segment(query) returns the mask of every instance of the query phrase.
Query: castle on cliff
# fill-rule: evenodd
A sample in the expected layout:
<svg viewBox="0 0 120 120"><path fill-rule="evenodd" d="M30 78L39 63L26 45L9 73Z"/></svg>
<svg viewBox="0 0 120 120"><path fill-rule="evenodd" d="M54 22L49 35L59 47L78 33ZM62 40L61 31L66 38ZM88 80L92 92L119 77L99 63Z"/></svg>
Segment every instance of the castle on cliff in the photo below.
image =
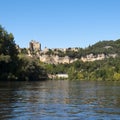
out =
<svg viewBox="0 0 120 120"><path fill-rule="evenodd" d="M32 57L34 56L35 58L35 54L39 59L40 61L45 63L52 64L57 64L61 63L63 64L68 63L66 64L72 63L78 60L85 62L90 61L102 60L106 58L110 58L110 57L114 58L118 55L116 54L110 54L106 55L103 53L95 55L92 53L88 54L85 56L81 56L81 58L72 58L67 55L67 51L72 52L78 52L79 50L79 48L63 48L65 49L58 48L52 49L46 48L43 50L41 50L41 43L39 42L34 41L36 40L32 40L29 42L29 46L28 55ZM58 55L61 53L64 55L62 56Z"/></svg>

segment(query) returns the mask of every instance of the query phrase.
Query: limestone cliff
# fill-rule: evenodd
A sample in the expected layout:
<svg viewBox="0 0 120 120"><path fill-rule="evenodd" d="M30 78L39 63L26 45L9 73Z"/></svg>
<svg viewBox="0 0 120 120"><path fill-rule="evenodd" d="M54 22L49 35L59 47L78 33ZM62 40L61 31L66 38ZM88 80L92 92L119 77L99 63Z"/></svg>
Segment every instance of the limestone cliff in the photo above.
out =
<svg viewBox="0 0 120 120"><path fill-rule="evenodd" d="M90 61L90 62L98 60L103 60L110 57L114 58L118 56L120 56L120 51L119 53L120 47L120 40L116 40L118 41L107 41L99 42L94 45L88 47L84 49L80 48L58 48L50 49L46 47L44 48L46 49L41 50L40 47L41 44L40 44L37 42L32 41L28 50L28 55L31 57L36 57L40 59L40 61L45 63L52 64L57 64L61 63L63 64L67 63L68 64L78 60L81 61L85 62Z"/></svg>
<svg viewBox="0 0 120 120"><path fill-rule="evenodd" d="M67 56L63 57L59 57L58 55L47 55L43 54L45 55L40 55L40 61L46 63L53 64L57 64L62 63L63 64L67 63L68 64L73 62L79 59L76 59L78 58L72 59L71 58Z"/></svg>
<svg viewBox="0 0 120 120"><path fill-rule="evenodd" d="M81 57L80 59L76 58L72 59L71 58L67 56L63 57L59 57L58 55L47 55L43 54L45 55L40 55L39 57L41 62L42 62L50 64L57 64L62 63L63 64L67 63L68 64L78 60L80 60L84 62L92 61L90 62L98 60L104 60L106 58L110 58L110 57L114 58L118 55L116 54L108 54L110 55L101 54L95 55L91 54L84 56L86 57Z"/></svg>
<svg viewBox="0 0 120 120"><path fill-rule="evenodd" d="M96 55L90 54L88 55L84 56L86 57L81 57L81 60L84 62L90 61L103 60L106 58L110 58L110 57L114 58L118 55L116 54L107 54L109 55L101 54Z"/></svg>

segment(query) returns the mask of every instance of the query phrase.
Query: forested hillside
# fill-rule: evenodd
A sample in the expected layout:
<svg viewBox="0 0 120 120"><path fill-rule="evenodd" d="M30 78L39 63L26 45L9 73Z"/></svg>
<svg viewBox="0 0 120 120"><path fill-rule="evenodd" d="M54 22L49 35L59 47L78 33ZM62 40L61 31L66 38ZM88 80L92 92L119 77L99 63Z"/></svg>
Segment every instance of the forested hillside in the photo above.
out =
<svg viewBox="0 0 120 120"><path fill-rule="evenodd" d="M75 57L79 58L83 57L89 54L97 55L99 54L103 54L107 55L111 54L115 54L118 55L114 58L110 57L103 60L99 60L92 62L84 62L80 60L78 60L70 64L60 64L56 65L52 64L44 64L44 65L48 71L46 71L50 74L65 73L66 73L69 75L69 79L74 80L109 80L120 80L120 39L119 39L115 41L112 40L108 41L100 41L97 43L84 49L82 48L78 48L78 51L76 52L70 50L66 52L66 55L70 56L68 57L77 58Z"/></svg>
<svg viewBox="0 0 120 120"><path fill-rule="evenodd" d="M90 46L84 50L86 53L87 54L91 53L95 54L99 54L103 53L107 55L108 54L116 54L120 55L120 39L119 39L115 41L112 40L108 41L101 41L91 46Z"/></svg>
<svg viewBox="0 0 120 120"><path fill-rule="evenodd" d="M68 50L66 53L66 55L68 55L70 57L80 58L92 53L93 55L104 54L106 55L111 54L116 54L120 55L120 39L119 39L115 41L112 40L108 41L100 41L95 44L91 46L86 47L88 48L82 49L84 48L79 48L77 52L72 51Z"/></svg>
<svg viewBox="0 0 120 120"><path fill-rule="evenodd" d="M77 58L81 59L79 58L84 57L90 54L96 55L101 54L109 55L110 54L115 54L120 55L120 39L117 40L113 41L115 40L112 40L100 41L93 45L89 46L85 48L80 48L78 45L75 49L77 50L73 50L73 48L68 48L64 51L57 49L51 50L53 49L49 49L49 51L44 54L51 55L58 55L59 57L63 57L67 56L71 58Z"/></svg>

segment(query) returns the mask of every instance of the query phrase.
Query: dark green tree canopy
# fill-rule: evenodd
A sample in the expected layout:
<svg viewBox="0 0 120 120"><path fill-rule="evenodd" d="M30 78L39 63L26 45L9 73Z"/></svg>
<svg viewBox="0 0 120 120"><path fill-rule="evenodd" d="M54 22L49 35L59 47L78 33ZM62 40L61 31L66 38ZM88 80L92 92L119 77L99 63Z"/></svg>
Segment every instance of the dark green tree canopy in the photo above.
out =
<svg viewBox="0 0 120 120"><path fill-rule="evenodd" d="M0 24L0 55L8 55L12 58L15 58L18 54L18 50L17 52L16 45L14 39L14 37L12 33L8 33Z"/></svg>
<svg viewBox="0 0 120 120"><path fill-rule="evenodd" d="M13 37L12 33L8 33L0 24L0 79L2 79L3 81L3 79L7 80L8 78L12 79L10 78L15 78L15 74L18 67L18 50L16 49L16 45L14 41L14 35Z"/></svg>

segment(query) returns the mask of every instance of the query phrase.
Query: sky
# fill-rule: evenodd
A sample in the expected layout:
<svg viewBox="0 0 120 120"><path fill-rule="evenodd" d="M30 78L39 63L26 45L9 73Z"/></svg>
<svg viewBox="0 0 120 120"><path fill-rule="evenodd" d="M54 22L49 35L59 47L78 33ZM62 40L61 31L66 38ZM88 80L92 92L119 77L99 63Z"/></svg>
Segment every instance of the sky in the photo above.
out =
<svg viewBox="0 0 120 120"><path fill-rule="evenodd" d="M0 23L8 32L9 33L13 33L15 39L15 43L19 45L22 49L23 47L27 48L28 47L31 40L35 40L41 43L42 49L44 49L44 47L51 48L60 48L79 47L84 48L94 44L99 41L106 40L116 40L120 38L120 0L0 0Z"/></svg>

